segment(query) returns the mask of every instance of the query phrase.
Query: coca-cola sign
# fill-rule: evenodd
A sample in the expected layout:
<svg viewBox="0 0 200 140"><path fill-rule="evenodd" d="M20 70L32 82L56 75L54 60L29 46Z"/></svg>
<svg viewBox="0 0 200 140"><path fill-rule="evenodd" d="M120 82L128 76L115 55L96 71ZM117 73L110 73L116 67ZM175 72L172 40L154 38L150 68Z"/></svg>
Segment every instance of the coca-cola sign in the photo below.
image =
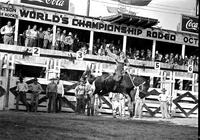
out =
<svg viewBox="0 0 200 140"><path fill-rule="evenodd" d="M185 32L198 33L199 29L198 22L198 18L184 15L182 15L182 25L181 30Z"/></svg>
<svg viewBox="0 0 200 140"><path fill-rule="evenodd" d="M39 6L52 8L64 10L68 11L69 7L69 0L21 0L21 3L23 3L35 5Z"/></svg>

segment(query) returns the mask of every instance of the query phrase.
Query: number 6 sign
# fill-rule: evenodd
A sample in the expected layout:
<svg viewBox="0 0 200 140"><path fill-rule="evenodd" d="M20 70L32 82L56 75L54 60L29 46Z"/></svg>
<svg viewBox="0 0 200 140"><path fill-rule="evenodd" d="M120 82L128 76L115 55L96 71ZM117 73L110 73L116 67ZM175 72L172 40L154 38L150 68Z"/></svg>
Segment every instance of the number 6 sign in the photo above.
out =
<svg viewBox="0 0 200 140"><path fill-rule="evenodd" d="M188 65L188 73L193 73L193 65Z"/></svg>
<svg viewBox="0 0 200 140"><path fill-rule="evenodd" d="M40 48L36 47L33 47L32 52L32 56L40 56Z"/></svg>

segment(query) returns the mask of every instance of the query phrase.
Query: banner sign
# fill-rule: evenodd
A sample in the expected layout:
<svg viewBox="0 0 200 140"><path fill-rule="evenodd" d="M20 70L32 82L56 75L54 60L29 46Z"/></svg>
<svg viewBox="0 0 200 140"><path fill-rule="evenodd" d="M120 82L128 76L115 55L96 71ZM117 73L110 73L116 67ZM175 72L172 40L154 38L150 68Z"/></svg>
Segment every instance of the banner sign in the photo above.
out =
<svg viewBox="0 0 200 140"><path fill-rule="evenodd" d="M41 22L47 24L54 24L60 26L71 28L86 30L90 31L93 30L93 31L107 33L121 35L127 35L127 36L153 40L161 41L165 42L183 44L193 46L198 46L198 36L196 35L192 35L180 33L173 31L166 30L152 29L151 28L143 29L138 27L130 26L126 26L122 25L112 24L108 22L99 20L100 19L89 18L75 15L71 15L63 13L49 11L39 10L40 9L35 10L31 8L27 8L18 6L13 6L12 13L8 12L5 7L9 7L6 5L1 7L1 9L5 9L0 11L0 16L10 17L6 13L18 15L18 19L27 20L25 21Z"/></svg>
<svg viewBox="0 0 200 140"><path fill-rule="evenodd" d="M68 11L69 7L69 0L21 0L21 3L29 4L39 6L52 8L57 9Z"/></svg>
<svg viewBox="0 0 200 140"><path fill-rule="evenodd" d="M198 33L199 29L198 22L198 18L197 17L193 17L185 15L182 15L182 22L181 20L182 23L181 30L185 32L196 33Z"/></svg>

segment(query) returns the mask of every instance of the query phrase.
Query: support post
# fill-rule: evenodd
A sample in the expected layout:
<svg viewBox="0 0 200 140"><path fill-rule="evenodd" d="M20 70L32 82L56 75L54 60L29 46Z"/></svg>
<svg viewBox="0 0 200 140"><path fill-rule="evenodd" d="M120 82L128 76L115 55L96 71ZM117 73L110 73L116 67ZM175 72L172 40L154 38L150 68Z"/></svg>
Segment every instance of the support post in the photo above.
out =
<svg viewBox="0 0 200 140"><path fill-rule="evenodd" d="M122 50L126 55L126 50L127 40L127 36L124 35L123 38L123 46Z"/></svg>
<svg viewBox="0 0 200 140"><path fill-rule="evenodd" d="M155 56L156 46L156 40L153 40L152 51L152 60L154 61L155 60Z"/></svg>
<svg viewBox="0 0 200 140"><path fill-rule="evenodd" d="M94 38L94 31L90 31L90 35L89 48L89 54L92 54L93 50Z"/></svg>
<svg viewBox="0 0 200 140"><path fill-rule="evenodd" d="M184 43L182 46L182 52L181 53L183 59L185 56L185 47L186 47Z"/></svg>
<svg viewBox="0 0 200 140"><path fill-rule="evenodd" d="M19 19L16 19L15 21L15 25L14 38L14 45L17 45L18 39L18 31L19 23Z"/></svg>
<svg viewBox="0 0 200 140"><path fill-rule="evenodd" d="M53 36L52 43L52 47L55 49L56 36L56 25L53 25Z"/></svg>

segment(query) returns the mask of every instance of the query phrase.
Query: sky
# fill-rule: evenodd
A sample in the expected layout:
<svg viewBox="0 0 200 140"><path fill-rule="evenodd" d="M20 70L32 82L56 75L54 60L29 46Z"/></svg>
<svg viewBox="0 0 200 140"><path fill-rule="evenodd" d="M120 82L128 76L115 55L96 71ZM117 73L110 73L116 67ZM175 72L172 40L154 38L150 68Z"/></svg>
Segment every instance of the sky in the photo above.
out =
<svg viewBox="0 0 200 140"><path fill-rule="evenodd" d="M145 17L158 19L159 23L157 26L162 28L165 29L173 30L177 31L177 26L181 21L181 14L192 15L190 16L195 16L196 0L152 0L148 6L129 6L120 4L117 2L110 0L90 0L90 14L88 15L95 17L101 17L113 15L107 11L107 6L119 8L122 7L129 11L136 12L136 15ZM87 15L87 1L89 0L69 0L70 3L69 12L76 14L83 15ZM13 3L19 2L21 0L10 0L12 4ZM9 0L7 0L0 0L1 2L5 2Z"/></svg>
<svg viewBox="0 0 200 140"><path fill-rule="evenodd" d="M173 30L177 30L177 25L180 23L181 19L181 14L183 14L195 16L195 8L196 0L152 0L150 4L147 6L130 6L122 5L117 2L115 2L111 0L91 0L90 7L90 16L99 17L114 15L112 14L107 12L107 6L120 8L118 7L123 7L130 11L136 12L136 15L146 17L158 19L160 23L156 26L166 29ZM87 6L87 0L70 0L71 5L75 8L71 11L77 14L85 14L86 16ZM81 3L79 2L82 1Z"/></svg>

